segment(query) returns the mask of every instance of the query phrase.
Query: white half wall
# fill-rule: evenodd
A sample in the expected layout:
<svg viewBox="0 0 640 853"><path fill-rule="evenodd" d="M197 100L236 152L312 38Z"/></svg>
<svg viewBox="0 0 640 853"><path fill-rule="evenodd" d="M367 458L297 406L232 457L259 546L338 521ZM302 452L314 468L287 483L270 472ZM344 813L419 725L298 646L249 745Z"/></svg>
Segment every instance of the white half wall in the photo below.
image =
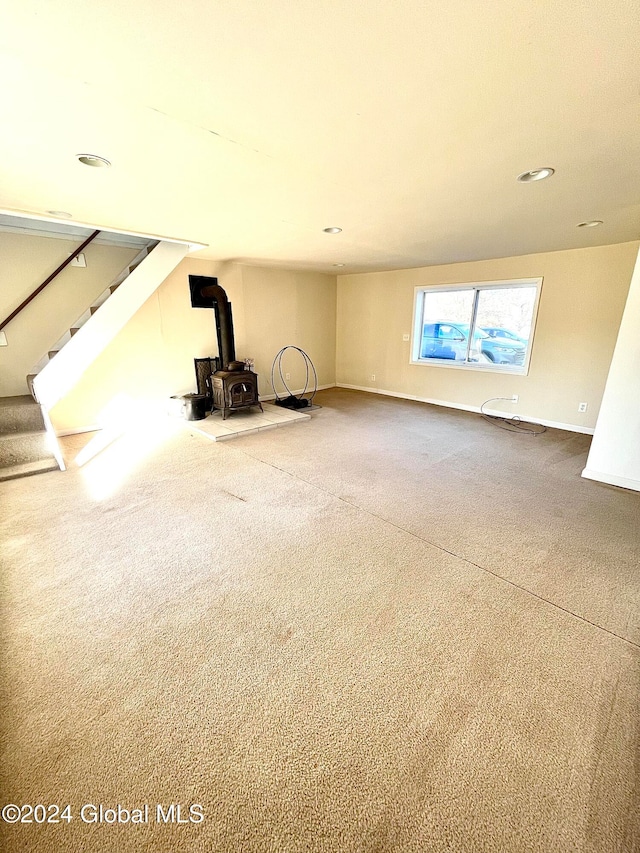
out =
<svg viewBox="0 0 640 853"><path fill-rule="evenodd" d="M34 379L34 390L40 404L48 410L64 397L76 384L86 370L179 263L189 249L188 244L161 242L150 253L133 271L113 294L100 308L78 331L55 357L42 370Z"/></svg>
<svg viewBox="0 0 640 853"><path fill-rule="evenodd" d="M636 262L598 417L586 467L581 475L586 478L640 491L640 251Z"/></svg>

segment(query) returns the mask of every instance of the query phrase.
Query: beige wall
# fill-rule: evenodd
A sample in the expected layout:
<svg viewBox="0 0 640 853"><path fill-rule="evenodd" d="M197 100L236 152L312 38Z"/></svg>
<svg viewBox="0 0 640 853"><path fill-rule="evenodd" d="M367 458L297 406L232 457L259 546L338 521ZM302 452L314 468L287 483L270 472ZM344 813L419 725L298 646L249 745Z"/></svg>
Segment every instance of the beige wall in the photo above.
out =
<svg viewBox="0 0 640 853"><path fill-rule="evenodd" d="M213 310L191 308L188 280L188 274L215 276L232 303L237 358L254 357L261 397L272 394L269 379L273 358L281 347L291 343L306 350L316 365L320 384L333 385L335 380L336 280L334 276L267 269L195 259L185 259L151 297L88 370L73 391L51 411L52 422L59 433L100 424L106 411L115 404L125 408L133 401L165 406L171 396L196 390L193 358L217 355L217 342ZM292 364L293 380L300 367Z"/></svg>
<svg viewBox="0 0 640 853"><path fill-rule="evenodd" d="M289 345L300 347L309 355L317 371L320 385L335 385L336 323L336 276L315 273L284 271L244 266L242 272L244 287L244 331L246 338L245 351L238 350L238 354L256 358L256 371L261 375L260 392L265 395L274 394L270 384L271 368L275 356L282 347ZM303 390L306 376L303 359L298 353L289 351L283 356L282 371L291 374L287 384L291 390ZM280 397L286 392L277 380L276 387Z"/></svg>
<svg viewBox="0 0 640 853"><path fill-rule="evenodd" d="M307 351L316 366L320 385L344 384L475 408L491 397L518 394L521 401L510 409L521 416L590 430L595 424L639 245L634 243L418 269L339 277L310 273L286 271L195 259L185 259L96 361L68 397L52 410L52 420L59 431L79 429L99 423L101 414L114 399L165 402L170 396L196 390L192 358L218 354L213 311L190 308L188 274L217 276L233 306L237 357L254 357L262 397L274 393L269 383L272 360L280 348L291 343ZM523 376L409 364L410 344L401 339L411 332L414 288L421 285L539 277L544 279L529 375ZM282 367L291 374L291 387L298 390L304 381L303 363L290 354ZM589 403L586 415L577 413L578 401Z"/></svg>
<svg viewBox="0 0 640 853"><path fill-rule="evenodd" d="M8 345L0 348L0 396L9 396L29 393L25 379L29 371L127 265L139 250L92 243L84 251L88 267L68 267L4 329ZM66 259L82 243L80 239L66 240L0 231L0 319L4 319Z"/></svg>
<svg viewBox="0 0 640 853"><path fill-rule="evenodd" d="M601 247L381 273L340 276L338 280L337 343L336 369L337 383L476 408L491 397L519 395L519 404L506 406L508 411L553 423L571 425L581 430L594 428L618 332L639 244L635 242ZM411 334L414 291L416 286L540 277L544 277L529 375L523 376L410 364L410 342L403 342L403 334ZM578 402L588 402L587 414L578 414Z"/></svg>

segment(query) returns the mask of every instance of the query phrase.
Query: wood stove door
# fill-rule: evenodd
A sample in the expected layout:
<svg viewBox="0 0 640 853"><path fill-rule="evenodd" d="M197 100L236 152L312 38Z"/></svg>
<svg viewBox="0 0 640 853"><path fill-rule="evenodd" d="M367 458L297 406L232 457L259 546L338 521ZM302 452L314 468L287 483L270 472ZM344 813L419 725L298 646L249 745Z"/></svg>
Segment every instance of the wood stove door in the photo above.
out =
<svg viewBox="0 0 640 853"><path fill-rule="evenodd" d="M257 398L255 386L253 382L244 380L232 383L229 388L229 403L230 407L242 406L256 402Z"/></svg>

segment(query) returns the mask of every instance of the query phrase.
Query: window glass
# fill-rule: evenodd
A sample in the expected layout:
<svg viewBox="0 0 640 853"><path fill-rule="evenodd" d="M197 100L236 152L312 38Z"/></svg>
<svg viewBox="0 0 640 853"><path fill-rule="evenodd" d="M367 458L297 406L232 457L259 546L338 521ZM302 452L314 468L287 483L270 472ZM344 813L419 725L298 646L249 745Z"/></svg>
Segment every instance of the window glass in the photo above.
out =
<svg viewBox="0 0 640 853"><path fill-rule="evenodd" d="M521 373L526 372L532 345L536 309L542 279L521 282L471 284L448 288L417 288L413 360L419 362L424 360L448 366L473 366L488 369L510 370Z"/></svg>
<svg viewBox="0 0 640 853"><path fill-rule="evenodd" d="M536 287L518 287L480 290L478 294L478 303L476 317L476 328L488 336L484 349L485 354L492 363L506 365L523 365L530 336L536 295Z"/></svg>
<svg viewBox="0 0 640 853"><path fill-rule="evenodd" d="M458 361L465 361L467 357L468 339L468 324L473 306L474 294L471 290L457 291L433 291L424 294L421 358L434 358Z"/></svg>

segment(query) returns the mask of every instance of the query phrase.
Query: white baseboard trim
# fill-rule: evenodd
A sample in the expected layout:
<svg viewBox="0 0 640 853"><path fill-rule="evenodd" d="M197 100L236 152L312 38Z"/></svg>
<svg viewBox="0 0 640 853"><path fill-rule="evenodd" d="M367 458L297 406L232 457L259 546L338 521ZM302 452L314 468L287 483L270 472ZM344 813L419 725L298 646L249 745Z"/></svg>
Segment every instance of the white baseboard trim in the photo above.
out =
<svg viewBox="0 0 640 853"><path fill-rule="evenodd" d="M259 400L266 402L277 399L277 395L275 394L264 395L260 395ZM335 382L330 384L318 385L317 390L325 390L336 387ZM302 394L305 389L302 388L292 391L292 394L295 395ZM311 389L308 388L305 393L310 393Z"/></svg>
<svg viewBox="0 0 640 853"><path fill-rule="evenodd" d="M604 473L587 468L582 471L581 477L588 479L640 492L640 481L627 477Z"/></svg>
<svg viewBox="0 0 640 853"><path fill-rule="evenodd" d="M480 407L457 403L431 398L422 397L386 390L337 382L337 387L377 394L431 404L443 407L456 409L481 414ZM594 429L573 424L562 423L539 418L532 415L525 415L511 411L502 411L484 408L484 414L510 418L518 414L522 421L528 421L546 426L551 428L591 435L595 434Z"/></svg>

